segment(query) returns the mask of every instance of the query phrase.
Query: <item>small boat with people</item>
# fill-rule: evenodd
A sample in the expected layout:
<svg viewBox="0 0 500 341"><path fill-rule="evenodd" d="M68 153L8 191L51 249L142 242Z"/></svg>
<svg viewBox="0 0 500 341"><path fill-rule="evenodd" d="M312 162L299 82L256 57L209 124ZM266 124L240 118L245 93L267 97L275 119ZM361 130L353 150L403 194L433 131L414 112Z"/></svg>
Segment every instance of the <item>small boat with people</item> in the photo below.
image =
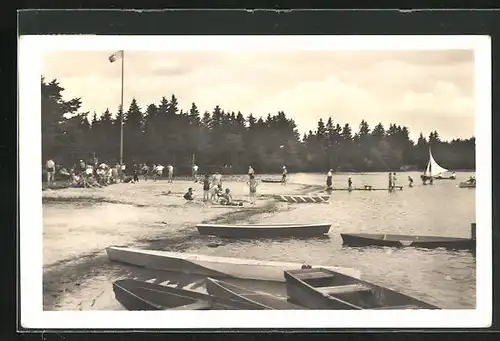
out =
<svg viewBox="0 0 500 341"><path fill-rule="evenodd" d="M243 302L246 304L251 305L256 309L279 310L285 310L294 309L298 310L305 309L307 308L288 302L286 298L282 298L265 292L258 292L244 288L240 286L228 283L223 281L210 278L207 278L206 283L206 290L210 295L221 298L225 300Z"/></svg>
<svg viewBox="0 0 500 341"><path fill-rule="evenodd" d="M341 237L343 241L343 245L354 247L366 247L370 246L385 247L394 247L398 248L405 247L413 247L431 249L442 248L458 250L474 250L476 245L475 234L475 222L471 226L471 238L466 238L435 236L401 235L393 234L355 234L341 233Z"/></svg>
<svg viewBox="0 0 500 341"><path fill-rule="evenodd" d="M298 237L315 237L322 236L328 233L332 223L307 224L287 223L280 223L278 224L260 224L238 225L201 224L197 225L198 232L202 235L209 235L228 238L275 238Z"/></svg>
<svg viewBox="0 0 500 341"><path fill-rule="evenodd" d="M302 269L285 271L286 287L287 293L289 300L295 304L302 305L310 309L347 310L390 310L427 309L441 309L433 305L388 288L322 268L318 268L303 266Z"/></svg>
<svg viewBox="0 0 500 341"><path fill-rule="evenodd" d="M475 188L476 186L476 180L475 176L471 176L468 180L464 182L460 182L459 187L462 188Z"/></svg>
<svg viewBox="0 0 500 341"><path fill-rule="evenodd" d="M453 171L451 175L445 176L444 174L451 172L444 168L437 163L433 157L431 148L429 145L429 160L426 168L421 176L421 179L424 185L427 185L427 180L432 185L434 180L455 180L457 175Z"/></svg>
<svg viewBox="0 0 500 341"><path fill-rule="evenodd" d="M200 292L177 288L131 279L123 279L113 282L113 289L116 300L127 310L251 310L260 309L253 304L240 300L233 300L222 297L214 296Z"/></svg>

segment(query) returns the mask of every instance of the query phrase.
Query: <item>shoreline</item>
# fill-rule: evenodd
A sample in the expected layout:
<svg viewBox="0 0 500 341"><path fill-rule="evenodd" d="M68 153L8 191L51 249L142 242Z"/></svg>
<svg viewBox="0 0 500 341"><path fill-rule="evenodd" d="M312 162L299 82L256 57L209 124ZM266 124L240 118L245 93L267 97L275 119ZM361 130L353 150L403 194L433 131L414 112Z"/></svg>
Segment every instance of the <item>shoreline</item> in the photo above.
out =
<svg viewBox="0 0 500 341"><path fill-rule="evenodd" d="M207 242L211 239L199 235L194 227L197 223L248 223L257 216L264 214L274 214L289 208L287 204L281 203L265 196L274 192L304 194L319 189L323 186L292 184L286 186L274 185L259 186L257 205L253 208L212 209L207 205L199 202L186 204L182 197L182 188L197 185L189 181L177 181L172 184L161 181L135 184L117 184L103 188L88 189L84 188L70 188L43 192L42 199L45 216L47 210L60 208L53 206L83 204L82 210L92 208L96 205L127 205L129 211L135 210L140 217L132 216L137 222L137 226L132 222L118 230L111 228L111 230L90 225L71 227L72 223L62 219L56 223L44 225L43 310L72 310L99 309L96 305L96 297L104 296L99 304L102 309L109 309L110 302L102 292L109 291L110 281L123 273L123 269L140 273L145 271L109 262L105 253L105 246L120 246L183 252L193 242ZM225 181L236 197L246 200L245 189L241 182ZM171 191L169 195L160 195L167 190Z"/></svg>

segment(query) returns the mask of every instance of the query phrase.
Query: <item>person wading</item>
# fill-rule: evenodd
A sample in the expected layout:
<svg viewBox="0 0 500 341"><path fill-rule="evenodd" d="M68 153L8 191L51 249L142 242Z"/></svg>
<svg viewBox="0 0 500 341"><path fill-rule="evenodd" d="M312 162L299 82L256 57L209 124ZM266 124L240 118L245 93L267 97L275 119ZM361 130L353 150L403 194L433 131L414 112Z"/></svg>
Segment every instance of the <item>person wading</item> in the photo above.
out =
<svg viewBox="0 0 500 341"><path fill-rule="evenodd" d="M254 175L250 175L250 178L247 184L248 184L249 188L249 193L250 203L251 205L255 205L256 203L256 189L258 185L257 180L256 182L255 177Z"/></svg>
<svg viewBox="0 0 500 341"><path fill-rule="evenodd" d="M327 189L332 189L332 179L333 175L332 171L333 171L331 168L327 174L326 183Z"/></svg>
<svg viewBox="0 0 500 341"><path fill-rule="evenodd" d="M284 186L286 186L287 176L287 170L286 166L283 166L282 175L281 184Z"/></svg>

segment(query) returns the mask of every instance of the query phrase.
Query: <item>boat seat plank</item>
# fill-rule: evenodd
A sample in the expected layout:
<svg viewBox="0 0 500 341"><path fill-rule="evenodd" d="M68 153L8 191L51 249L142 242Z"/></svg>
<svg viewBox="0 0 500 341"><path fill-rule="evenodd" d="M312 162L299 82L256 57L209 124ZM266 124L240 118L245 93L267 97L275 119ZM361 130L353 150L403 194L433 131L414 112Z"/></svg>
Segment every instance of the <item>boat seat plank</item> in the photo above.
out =
<svg viewBox="0 0 500 341"><path fill-rule="evenodd" d="M322 293L330 295L348 294L349 293L364 292L371 291L371 288L367 286L360 284L350 284L348 285L331 286L325 287L316 287L316 290L320 291Z"/></svg>
<svg viewBox="0 0 500 341"><path fill-rule="evenodd" d="M332 274L324 272L316 271L314 272L306 272L293 274L298 278L301 279L309 279L324 278L328 278L333 277Z"/></svg>
<svg viewBox="0 0 500 341"><path fill-rule="evenodd" d="M169 310L203 310L210 309L212 306L212 304L206 301L197 301L197 302L185 305L172 308Z"/></svg>
<svg viewBox="0 0 500 341"><path fill-rule="evenodd" d="M404 305L400 306L387 306L378 308L374 308L374 310L397 310L414 309L420 309L420 307L415 305Z"/></svg>

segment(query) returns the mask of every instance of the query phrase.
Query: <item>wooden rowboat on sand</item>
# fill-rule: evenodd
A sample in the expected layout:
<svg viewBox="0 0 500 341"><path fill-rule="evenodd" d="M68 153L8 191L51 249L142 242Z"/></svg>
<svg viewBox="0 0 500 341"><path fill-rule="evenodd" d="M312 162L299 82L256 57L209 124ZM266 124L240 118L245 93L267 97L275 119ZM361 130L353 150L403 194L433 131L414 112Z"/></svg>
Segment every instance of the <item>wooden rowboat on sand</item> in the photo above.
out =
<svg viewBox="0 0 500 341"><path fill-rule="evenodd" d="M261 309L250 303L241 300L237 301L220 297L216 297L199 292L176 288L135 280L128 279L117 280L113 284L113 289L115 297L120 304L128 310L248 310Z"/></svg>
<svg viewBox="0 0 500 341"><path fill-rule="evenodd" d="M321 268L310 268L306 269L285 271L287 293L291 301L311 309L348 310L361 310L372 309L381 310L390 309L395 310L418 309L441 309L435 306L387 288L382 287L374 284Z"/></svg>
<svg viewBox="0 0 500 341"><path fill-rule="evenodd" d="M471 229L471 238L446 237L438 236L427 236L405 235L379 234L340 234L343 240L343 244L347 246L360 247L372 246L387 247L415 247L431 249L440 248L470 250L474 250L476 245L475 234L475 224L472 224Z"/></svg>
<svg viewBox="0 0 500 341"><path fill-rule="evenodd" d="M175 252L148 250L142 250L130 248L114 247L108 247L106 250L109 260L123 263L155 270L161 270L180 273L198 275L215 278L234 278L278 282L285 282L283 271L300 268L302 264L298 263L269 261L228 257L220 257L204 255ZM321 265L322 267L360 278L361 274L359 269Z"/></svg>
<svg viewBox="0 0 500 341"><path fill-rule="evenodd" d="M230 238L277 238L300 237L317 237L327 234L332 223L312 224L282 224L271 224L235 225L200 224L196 227L201 235L209 235Z"/></svg>
<svg viewBox="0 0 500 341"><path fill-rule="evenodd" d="M291 303L286 300L286 298L282 298L263 292L262 293L250 290L242 287L218 280L210 278L207 278L206 285L206 289L209 294L213 296L227 300L243 302L246 304L251 305L258 309L283 310L296 309L300 310L306 308Z"/></svg>

